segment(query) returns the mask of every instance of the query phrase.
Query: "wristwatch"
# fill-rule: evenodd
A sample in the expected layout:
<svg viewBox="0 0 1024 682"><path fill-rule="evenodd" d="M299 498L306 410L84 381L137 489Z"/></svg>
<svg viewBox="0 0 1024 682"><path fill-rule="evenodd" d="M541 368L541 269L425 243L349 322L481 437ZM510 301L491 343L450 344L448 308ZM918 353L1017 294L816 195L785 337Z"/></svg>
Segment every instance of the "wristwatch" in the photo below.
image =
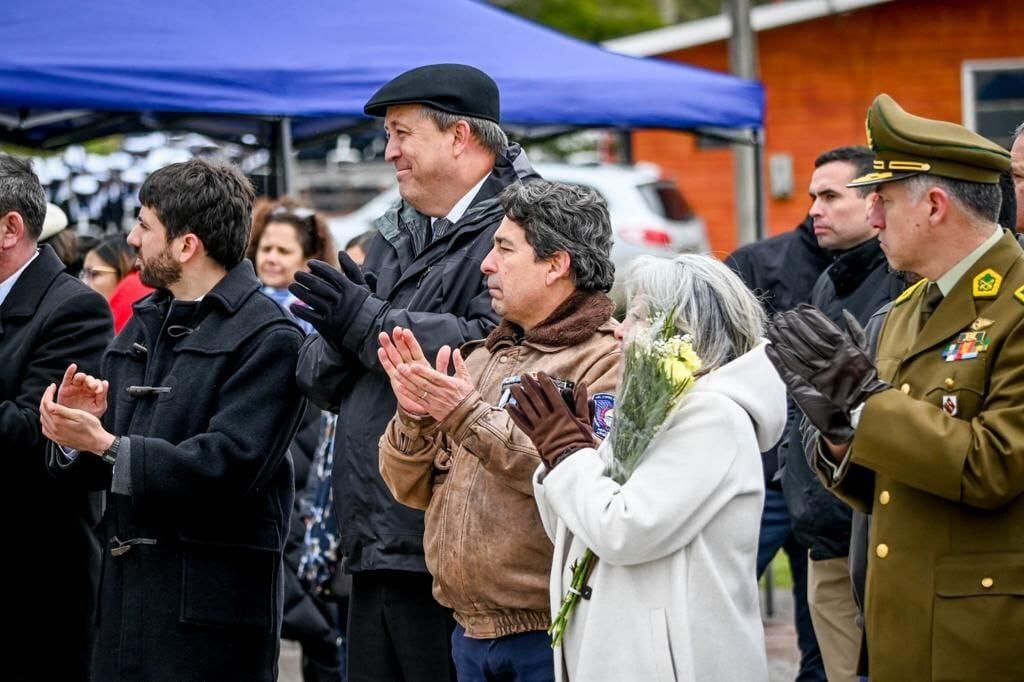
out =
<svg viewBox="0 0 1024 682"><path fill-rule="evenodd" d="M121 438L120 436L116 436L109 448L108 448L100 455L102 460L112 465L115 463L120 445Z"/></svg>

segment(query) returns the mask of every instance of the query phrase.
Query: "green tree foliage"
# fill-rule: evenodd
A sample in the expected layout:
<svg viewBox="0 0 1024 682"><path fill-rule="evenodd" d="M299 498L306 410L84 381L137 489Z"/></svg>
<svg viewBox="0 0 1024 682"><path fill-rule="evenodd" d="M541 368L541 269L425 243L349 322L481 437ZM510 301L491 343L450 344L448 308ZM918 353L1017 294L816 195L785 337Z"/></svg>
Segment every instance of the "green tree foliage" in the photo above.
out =
<svg viewBox="0 0 1024 682"><path fill-rule="evenodd" d="M592 43L716 15L725 11L722 0L488 0L493 4L521 16L563 32ZM753 6L776 3L784 0L752 0Z"/></svg>
<svg viewBox="0 0 1024 682"><path fill-rule="evenodd" d="M664 26L654 0L506 0L494 3L514 13L586 41L597 42L612 38L653 29Z"/></svg>

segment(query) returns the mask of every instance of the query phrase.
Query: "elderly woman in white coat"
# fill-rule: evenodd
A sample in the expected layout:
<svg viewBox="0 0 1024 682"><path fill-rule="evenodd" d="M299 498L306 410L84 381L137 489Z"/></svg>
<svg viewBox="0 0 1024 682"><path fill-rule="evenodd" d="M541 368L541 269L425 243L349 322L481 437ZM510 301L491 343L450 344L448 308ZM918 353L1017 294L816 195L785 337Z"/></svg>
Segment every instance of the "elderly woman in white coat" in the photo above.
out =
<svg viewBox="0 0 1024 682"><path fill-rule="evenodd" d="M764 493L760 454L780 438L786 418L785 388L766 356L762 339L764 315L757 300L728 268L707 256L682 255L670 260L645 257L636 262L627 281L629 313L618 335L628 339L632 327L645 324L645 310L675 311L678 330L692 336L694 349L703 361L701 374L647 450L631 477L621 486L607 475L611 441L545 459L535 478L534 491L544 525L555 546L550 591L552 614L556 614L572 579L573 563L589 548L600 558L589 578L590 598L581 600L571 616L556 658L556 679L578 681L641 681L758 682L769 678L755 571L759 525ZM545 440L545 433L530 433L536 444ZM548 423L561 408L552 407Z"/></svg>

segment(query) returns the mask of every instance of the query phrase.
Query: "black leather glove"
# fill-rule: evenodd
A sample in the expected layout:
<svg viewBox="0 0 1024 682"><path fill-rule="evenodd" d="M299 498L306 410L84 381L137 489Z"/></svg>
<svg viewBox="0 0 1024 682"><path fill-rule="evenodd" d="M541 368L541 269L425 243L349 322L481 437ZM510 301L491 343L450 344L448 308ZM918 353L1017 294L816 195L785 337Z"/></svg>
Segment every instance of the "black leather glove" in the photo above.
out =
<svg viewBox="0 0 1024 682"><path fill-rule="evenodd" d="M545 465L551 470L567 456L581 449L595 446L595 441L588 417L589 413L587 385L583 383L577 384L573 392L573 408L569 406L551 379L544 372L539 372L536 380L524 373L520 385L512 387L511 392L516 404L509 403L506 408L513 422L531 439Z"/></svg>
<svg viewBox="0 0 1024 682"><path fill-rule="evenodd" d="M340 272L324 262L313 259L308 262L309 272L297 272L294 281L289 287L289 291L307 305L291 304L290 309L296 317L307 321L319 332L321 336L337 349L341 348L341 342L348 328L354 320L360 308L370 294L358 266L343 252L339 252Z"/></svg>
<svg viewBox="0 0 1024 682"><path fill-rule="evenodd" d="M767 334L774 350L769 357L777 367L785 367L779 374L788 383L786 374L799 376L836 408L846 415L874 394L887 389L889 385L878 378L874 362L868 353L865 333L854 317L845 310L843 316L848 331L844 334L827 316L812 306L802 304L795 309L776 315Z"/></svg>
<svg viewBox="0 0 1024 682"><path fill-rule="evenodd" d="M848 443L852 440L854 432L850 419L850 415L837 407L804 379L790 370L781 360L774 345L770 344L766 348L766 354L780 375L794 401L813 426L828 440L836 444ZM773 335L769 332L769 338Z"/></svg>

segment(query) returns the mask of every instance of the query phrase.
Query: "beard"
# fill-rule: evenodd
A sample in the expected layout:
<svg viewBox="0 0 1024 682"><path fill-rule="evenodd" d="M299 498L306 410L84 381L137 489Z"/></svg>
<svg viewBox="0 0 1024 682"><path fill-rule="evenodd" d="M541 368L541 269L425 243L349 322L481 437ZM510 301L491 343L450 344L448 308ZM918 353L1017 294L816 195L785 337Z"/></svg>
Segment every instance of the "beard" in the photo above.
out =
<svg viewBox="0 0 1024 682"><path fill-rule="evenodd" d="M161 252L151 259L142 260L140 271L140 281L147 286L158 289L166 289L180 280L182 275L181 264L174 259L169 248L165 247Z"/></svg>

